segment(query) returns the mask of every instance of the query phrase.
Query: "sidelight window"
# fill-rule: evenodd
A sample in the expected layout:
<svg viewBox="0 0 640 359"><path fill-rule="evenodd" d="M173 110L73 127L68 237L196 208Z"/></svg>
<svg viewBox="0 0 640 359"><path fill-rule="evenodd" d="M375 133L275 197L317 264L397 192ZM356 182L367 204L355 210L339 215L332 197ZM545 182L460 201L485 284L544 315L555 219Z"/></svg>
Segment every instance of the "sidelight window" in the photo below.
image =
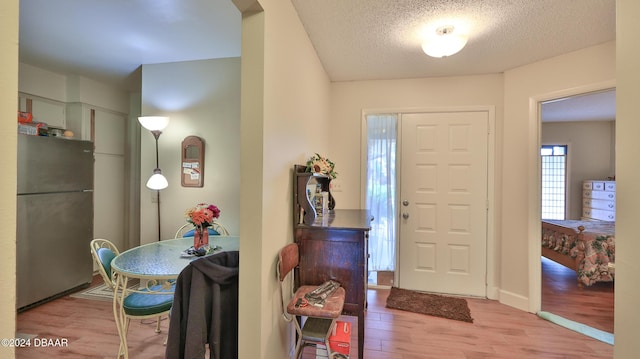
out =
<svg viewBox="0 0 640 359"><path fill-rule="evenodd" d="M551 219L562 220L566 219L567 167L567 145L545 145L541 147L542 179L542 207L541 219Z"/></svg>

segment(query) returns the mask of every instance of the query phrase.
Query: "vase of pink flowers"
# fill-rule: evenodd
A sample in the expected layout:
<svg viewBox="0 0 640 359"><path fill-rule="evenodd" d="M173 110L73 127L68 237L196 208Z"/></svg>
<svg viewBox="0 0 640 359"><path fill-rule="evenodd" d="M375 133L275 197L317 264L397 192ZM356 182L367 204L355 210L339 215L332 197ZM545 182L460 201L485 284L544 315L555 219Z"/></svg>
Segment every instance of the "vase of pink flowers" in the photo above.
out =
<svg viewBox="0 0 640 359"><path fill-rule="evenodd" d="M209 233L208 229L213 223L215 219L219 218L221 210L213 204L199 203L195 207L188 209L185 213L185 215L187 222L191 223L195 226L194 237L194 248L195 250L208 245L208 241Z"/></svg>

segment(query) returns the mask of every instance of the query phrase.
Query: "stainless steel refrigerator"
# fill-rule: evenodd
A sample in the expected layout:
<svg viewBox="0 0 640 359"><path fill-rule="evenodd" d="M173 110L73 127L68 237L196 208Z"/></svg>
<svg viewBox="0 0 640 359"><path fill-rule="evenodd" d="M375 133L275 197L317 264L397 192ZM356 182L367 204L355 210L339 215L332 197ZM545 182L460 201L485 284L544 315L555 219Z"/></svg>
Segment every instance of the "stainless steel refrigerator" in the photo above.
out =
<svg viewBox="0 0 640 359"><path fill-rule="evenodd" d="M92 142L49 137L24 135L18 134L17 195L17 309L25 309L60 295L85 286L92 281L93 267L90 251L90 242L93 238L93 217L94 147Z"/></svg>

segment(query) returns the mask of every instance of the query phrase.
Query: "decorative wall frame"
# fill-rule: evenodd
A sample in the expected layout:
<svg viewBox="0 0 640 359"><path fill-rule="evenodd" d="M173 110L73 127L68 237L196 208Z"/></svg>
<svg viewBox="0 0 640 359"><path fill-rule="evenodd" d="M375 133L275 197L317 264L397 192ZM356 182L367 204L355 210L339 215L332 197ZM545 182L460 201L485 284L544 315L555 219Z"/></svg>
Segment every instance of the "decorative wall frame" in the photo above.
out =
<svg viewBox="0 0 640 359"><path fill-rule="evenodd" d="M205 162L204 155L204 142L200 137L194 136L188 136L182 141L181 150L181 185L184 187L203 187L204 183L204 166Z"/></svg>

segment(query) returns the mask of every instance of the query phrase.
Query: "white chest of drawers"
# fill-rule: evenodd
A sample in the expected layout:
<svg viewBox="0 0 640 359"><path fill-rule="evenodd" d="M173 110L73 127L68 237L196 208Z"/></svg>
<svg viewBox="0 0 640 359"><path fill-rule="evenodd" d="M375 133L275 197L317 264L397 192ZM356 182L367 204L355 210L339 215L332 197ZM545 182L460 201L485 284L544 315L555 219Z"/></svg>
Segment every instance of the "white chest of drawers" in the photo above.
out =
<svg viewBox="0 0 640 359"><path fill-rule="evenodd" d="M616 188L615 181L589 180L585 180L583 183L583 201L582 219L588 219L610 221L615 221L616 217L616 207L615 203L616 199Z"/></svg>

